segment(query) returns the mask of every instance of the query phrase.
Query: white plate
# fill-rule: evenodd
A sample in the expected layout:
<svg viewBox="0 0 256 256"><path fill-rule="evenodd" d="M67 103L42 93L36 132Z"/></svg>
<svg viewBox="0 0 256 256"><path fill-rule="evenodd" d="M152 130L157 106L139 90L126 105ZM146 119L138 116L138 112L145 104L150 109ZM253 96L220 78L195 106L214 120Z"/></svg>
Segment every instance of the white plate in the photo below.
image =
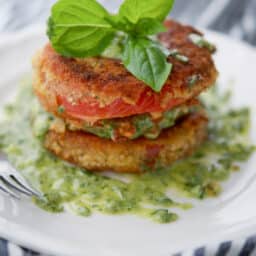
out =
<svg viewBox="0 0 256 256"><path fill-rule="evenodd" d="M166 225L155 224L147 220L132 216L115 216L95 215L90 218L77 217L69 214L60 214L54 215L41 210L28 201L16 201L0 196L0 235L17 243L43 252L61 255L120 256L132 255L153 256L169 255L174 252L214 242L218 242L256 233L256 206L255 202L256 188L256 159L255 154L248 163L244 166L242 171L233 175L231 179L224 184L224 190L221 196L215 199L208 199L201 202L195 202L196 207L189 211L182 212L180 220L175 223ZM255 109L256 103L255 97L256 91L256 51L251 47L215 33L207 32L207 37L217 44L219 51L216 57L216 64L221 73L220 81L222 86L225 86L234 80L234 105L248 105ZM36 50L42 46L46 39L41 28L34 28L18 34L0 38L0 102L1 106L13 94L21 77L31 70L31 57ZM253 113L253 130L255 130L255 113ZM256 134L251 134L255 142Z"/></svg>

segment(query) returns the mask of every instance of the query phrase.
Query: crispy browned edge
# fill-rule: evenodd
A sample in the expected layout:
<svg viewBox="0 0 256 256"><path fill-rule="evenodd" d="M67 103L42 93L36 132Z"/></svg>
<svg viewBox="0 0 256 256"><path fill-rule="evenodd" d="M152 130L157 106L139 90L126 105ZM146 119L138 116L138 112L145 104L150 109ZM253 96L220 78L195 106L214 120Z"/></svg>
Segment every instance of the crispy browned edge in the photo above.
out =
<svg viewBox="0 0 256 256"><path fill-rule="evenodd" d="M139 173L148 170L153 170L158 166L167 166L171 164L175 161L193 153L196 149L207 137L207 126L208 120L203 114L191 114L174 127L163 132L158 139L150 140L141 138L133 141L121 142L113 142L110 140L102 139L96 136L81 132L75 132L67 131L63 133L59 133L50 130L47 135L45 141L45 147L57 156L62 159L91 171L104 171L109 170L122 173Z"/></svg>

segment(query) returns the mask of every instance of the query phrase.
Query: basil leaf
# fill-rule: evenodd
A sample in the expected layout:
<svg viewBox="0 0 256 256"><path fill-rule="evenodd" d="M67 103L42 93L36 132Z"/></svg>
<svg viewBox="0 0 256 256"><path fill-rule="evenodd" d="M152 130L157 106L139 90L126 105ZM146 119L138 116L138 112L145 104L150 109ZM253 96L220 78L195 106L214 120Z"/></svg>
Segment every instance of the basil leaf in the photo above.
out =
<svg viewBox="0 0 256 256"><path fill-rule="evenodd" d="M121 17L121 16L117 14L118 15L109 15L105 17L105 20L114 28L120 31L126 32L129 33L134 26L131 22L124 17Z"/></svg>
<svg viewBox="0 0 256 256"><path fill-rule="evenodd" d="M54 49L64 56L71 57L86 57L99 55L108 45L114 36L114 31L112 27L105 19L108 14L104 8L94 0L82 0L76 1L64 0L60 0L53 6L48 24L48 35Z"/></svg>
<svg viewBox="0 0 256 256"><path fill-rule="evenodd" d="M144 82L152 88L155 92L160 92L170 73L172 68L172 64L168 63L165 55L162 51L160 47L158 47L157 43L145 38L141 38L129 37L125 45L124 51L122 59L125 66L132 74L140 80Z"/></svg>
<svg viewBox="0 0 256 256"><path fill-rule="evenodd" d="M114 16L110 16L106 17L106 20L115 28L120 31L126 32L126 33L135 35L136 36L144 36L157 34L166 31L166 29L162 22L159 21L155 19L149 18L143 18L139 20L136 24L131 23L130 21L123 17L121 17L117 15L112 15Z"/></svg>
<svg viewBox="0 0 256 256"><path fill-rule="evenodd" d="M153 35L166 30L162 24L162 22L172 7L174 0L150 0L146 1L136 0L125 0L121 6L118 15L111 15L95 0L81 0L77 1L69 0L59 0L52 8L51 16L48 23L48 35L54 49L61 54L67 57L90 57L104 54L108 55L113 52L110 46L116 43L113 39L117 35L122 35L127 39L127 43L122 41L118 51L113 54L117 55L121 51L124 64L129 71L136 77L144 82L157 92L161 90L169 75L173 64L168 63L166 58L169 51L159 44L147 38L148 35ZM117 33L117 31L121 31L126 33ZM105 50L109 47L109 52Z"/></svg>
<svg viewBox="0 0 256 256"><path fill-rule="evenodd" d="M121 6L120 5L119 14L120 16L125 18L134 24L138 23L139 20L143 18L148 18L157 19L157 20L162 22L164 20L171 10L173 6L174 2L174 0L146 0L148 1L142 0L125 0Z"/></svg>
<svg viewBox="0 0 256 256"><path fill-rule="evenodd" d="M158 33L166 31L166 29L162 23L154 19L150 18L142 18L144 19L140 19L137 24L134 25L130 32L132 34L143 36L158 34Z"/></svg>

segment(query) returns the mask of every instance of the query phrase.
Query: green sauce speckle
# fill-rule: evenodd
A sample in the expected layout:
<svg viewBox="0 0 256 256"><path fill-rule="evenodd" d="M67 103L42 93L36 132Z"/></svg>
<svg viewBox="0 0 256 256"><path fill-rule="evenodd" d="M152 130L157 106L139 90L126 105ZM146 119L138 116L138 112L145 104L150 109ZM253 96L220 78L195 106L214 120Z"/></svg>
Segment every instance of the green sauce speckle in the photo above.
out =
<svg viewBox="0 0 256 256"><path fill-rule="evenodd" d="M65 111L65 107L61 105L61 106L58 107L58 112L59 114L63 114Z"/></svg>
<svg viewBox="0 0 256 256"><path fill-rule="evenodd" d="M184 160L175 162L172 166L158 169L154 172L149 172L139 175L117 175L113 176L93 173L71 165L55 157L42 147L45 134L53 118L42 110L36 98L32 92L31 85L22 86L16 101L12 105L6 106L5 117L0 125L0 149L7 153L11 162L35 187L44 193L44 199L33 198L33 201L41 208L54 213L58 213L67 210L81 216L89 216L95 212L100 212L108 214L136 214L150 219L159 223L168 223L176 220L178 216L174 209L179 208L185 210L193 207L189 202L189 198L203 199L207 197L216 197L221 191L221 182L226 180L233 172L239 169L239 163L247 160L255 149L248 141L248 136L250 124L250 112L248 108L234 109L228 109L230 94L221 94L215 89L211 90L203 99L208 110L210 119L209 130L209 140L201 146L194 155ZM188 202L181 203L168 196L167 192L172 190L180 193ZM140 124L141 129L148 126L144 119ZM162 128L171 124L163 122ZM172 120L171 116L166 119Z"/></svg>
<svg viewBox="0 0 256 256"><path fill-rule="evenodd" d="M193 75L189 77L188 76L187 84L188 82L188 87L191 88L200 80L200 76L196 74L197 75Z"/></svg>
<svg viewBox="0 0 256 256"><path fill-rule="evenodd" d="M160 210L156 210L151 213L152 220L156 221L154 222L165 223L169 223L177 220L178 219L178 215L174 213L169 212L167 209L158 209Z"/></svg>
<svg viewBox="0 0 256 256"><path fill-rule="evenodd" d="M191 41L192 42L199 47L204 48L205 48L211 52L212 53L216 51L216 46L208 41L202 36L198 34L193 33L189 35L189 38Z"/></svg>
<svg viewBox="0 0 256 256"><path fill-rule="evenodd" d="M188 57L181 54L180 53L177 49L173 49L175 50L171 50L169 53L169 56L171 56L178 60L179 61L184 62L182 63L187 63L189 62L189 58Z"/></svg>

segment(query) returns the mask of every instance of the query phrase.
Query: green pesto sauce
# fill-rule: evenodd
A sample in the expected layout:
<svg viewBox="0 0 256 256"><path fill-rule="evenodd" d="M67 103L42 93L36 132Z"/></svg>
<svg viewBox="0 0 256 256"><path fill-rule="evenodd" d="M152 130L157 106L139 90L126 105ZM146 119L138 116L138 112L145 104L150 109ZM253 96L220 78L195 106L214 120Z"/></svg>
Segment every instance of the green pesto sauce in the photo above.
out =
<svg viewBox="0 0 256 256"><path fill-rule="evenodd" d="M180 118L190 113L194 113L202 109L198 106L184 106L180 107L177 107L171 110L164 112L162 117L157 120L153 120L150 114L145 114L137 115L130 117L129 122L132 129L130 139L136 139L143 136L148 139L156 139L160 134L163 129L169 128L175 125L176 121ZM109 120L102 120L98 122L92 126L88 123L84 123L83 128L84 131L91 133L98 136L98 137L115 140L119 136L119 131L122 127L123 124L122 119L111 119ZM72 127L67 126L68 129L72 130Z"/></svg>
<svg viewBox="0 0 256 256"><path fill-rule="evenodd" d="M239 169L238 164L247 160L255 149L248 141L250 114L248 108L234 109L228 109L229 96L218 93L216 89L211 91L204 98L210 117L209 132L209 139L193 156L167 167L140 175L116 175L112 177L105 175L88 172L80 168L72 166L48 153L42 146L44 136L52 119L53 118L42 110L32 92L30 85L23 85L15 102L6 107L5 118L0 125L0 148L7 153L11 162L35 187L43 192L45 196L42 200L34 198L34 202L40 207L48 211L58 213L67 210L81 216L89 216L95 212L99 212L107 214L133 214L149 218L157 223L168 223L177 220L176 208L187 209L193 206L188 203L182 203L174 200L167 195L167 191L173 190L180 192L184 199L193 198L202 199L218 195L221 191L221 182L225 180L235 171Z"/></svg>

